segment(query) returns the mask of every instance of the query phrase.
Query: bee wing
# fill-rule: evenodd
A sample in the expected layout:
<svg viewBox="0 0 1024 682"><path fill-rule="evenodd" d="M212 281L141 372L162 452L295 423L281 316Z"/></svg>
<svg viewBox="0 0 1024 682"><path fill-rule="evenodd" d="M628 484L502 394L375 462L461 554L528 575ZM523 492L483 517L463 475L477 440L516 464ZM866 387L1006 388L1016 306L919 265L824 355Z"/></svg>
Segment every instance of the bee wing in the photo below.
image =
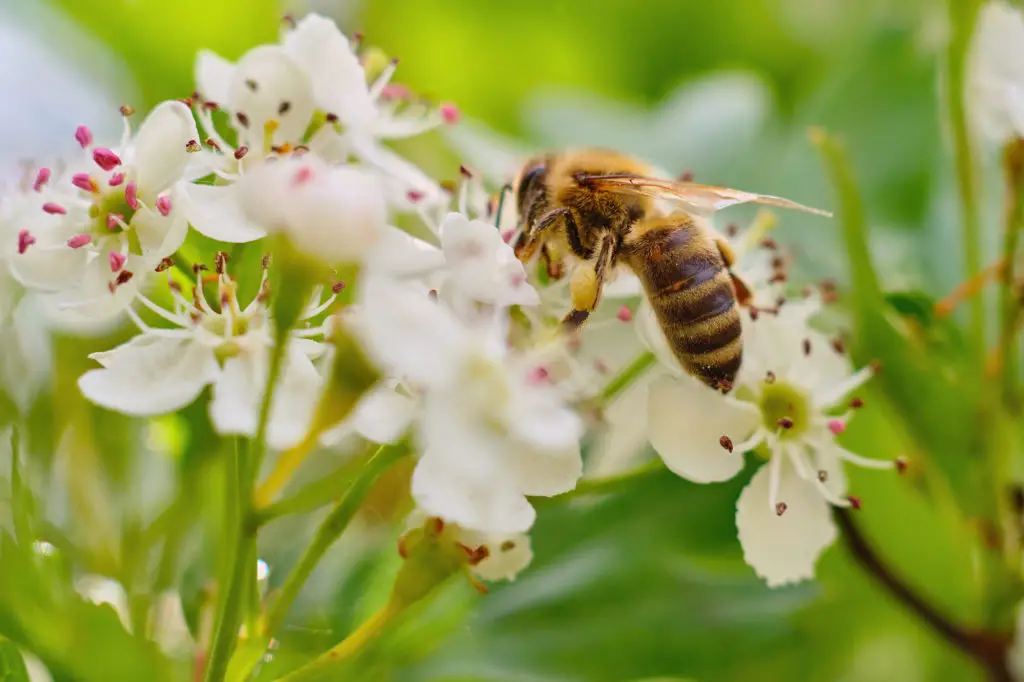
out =
<svg viewBox="0 0 1024 682"><path fill-rule="evenodd" d="M609 175L587 175L579 176L579 182L591 188L626 194L635 194L657 199L667 200L679 204L686 209L699 214L708 214L735 205L747 203L756 203L783 208L798 210L831 218L832 213L800 204L784 198L701 184L622 174Z"/></svg>

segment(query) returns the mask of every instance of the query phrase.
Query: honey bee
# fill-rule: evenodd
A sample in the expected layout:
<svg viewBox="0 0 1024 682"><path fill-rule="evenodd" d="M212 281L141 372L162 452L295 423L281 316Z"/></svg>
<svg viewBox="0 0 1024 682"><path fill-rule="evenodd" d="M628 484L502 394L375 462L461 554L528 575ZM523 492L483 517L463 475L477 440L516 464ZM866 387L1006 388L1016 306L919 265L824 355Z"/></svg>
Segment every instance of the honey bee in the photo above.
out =
<svg viewBox="0 0 1024 682"><path fill-rule="evenodd" d="M728 392L741 365L743 344L738 305L750 305L752 297L749 287L731 271L737 257L727 238L713 229L705 216L727 206L751 202L827 215L831 214L777 197L680 181L658 179L653 168L629 156L603 149L582 149L551 153L531 159L522 169L513 187L522 229L515 245L516 255L527 263L540 251L551 275L558 276L563 259L577 262L570 276L571 309L562 322L569 331L579 329L599 303L604 285L619 264L627 266L640 280L668 343L684 370L716 389Z"/></svg>

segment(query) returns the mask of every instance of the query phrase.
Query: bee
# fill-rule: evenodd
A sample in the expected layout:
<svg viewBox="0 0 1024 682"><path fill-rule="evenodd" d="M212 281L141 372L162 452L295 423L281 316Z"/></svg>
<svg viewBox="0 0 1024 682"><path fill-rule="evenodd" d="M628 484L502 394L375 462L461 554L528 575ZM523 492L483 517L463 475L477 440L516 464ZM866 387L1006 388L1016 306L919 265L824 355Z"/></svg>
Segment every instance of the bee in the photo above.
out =
<svg viewBox="0 0 1024 682"><path fill-rule="evenodd" d="M513 187L522 229L515 245L516 256L527 263L540 251L551 275L557 275L564 257L577 262L570 275L571 310L563 320L564 329L575 331L584 324L601 299L603 286L619 264L625 266L637 275L671 349L684 370L716 389L728 392L741 365L743 344L738 306L751 304L751 289L731 271L737 257L728 239L713 229L705 216L728 206L752 202L829 216L826 212L772 196L655 177L657 171L640 160L606 149L581 149L551 153L531 159L520 172Z"/></svg>

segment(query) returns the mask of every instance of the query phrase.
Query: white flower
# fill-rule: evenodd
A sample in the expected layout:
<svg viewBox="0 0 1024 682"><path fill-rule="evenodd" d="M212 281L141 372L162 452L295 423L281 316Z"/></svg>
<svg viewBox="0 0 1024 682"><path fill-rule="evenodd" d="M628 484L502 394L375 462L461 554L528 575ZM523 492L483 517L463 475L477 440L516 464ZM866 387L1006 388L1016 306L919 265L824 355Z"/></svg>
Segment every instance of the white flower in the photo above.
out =
<svg viewBox="0 0 1024 682"><path fill-rule="evenodd" d="M281 160L262 166L248 174L240 181L239 188L244 209L251 220L266 226L269 231L284 231L294 246L311 258L330 264L359 262L376 243L385 227L386 209L382 186L377 176L354 166L328 166L314 157Z"/></svg>
<svg viewBox="0 0 1024 682"><path fill-rule="evenodd" d="M165 102L155 108L132 138L125 118L125 134L118 152L93 145L92 134L83 125L75 134L88 159L59 173L45 167L38 170L31 195L19 203L17 221L20 227L13 244L18 253L9 260L12 275L26 287L61 293L61 298L78 306L86 306L100 313L119 310L130 302L142 279L161 259L173 253L184 241L189 223L179 204L183 173L188 160L188 147L196 143L197 131L189 109L179 102Z"/></svg>
<svg viewBox="0 0 1024 682"><path fill-rule="evenodd" d="M346 38L330 20L316 14L309 14L284 36L280 45L264 45L251 49L235 65L210 52L201 50L196 63L196 80L204 100L197 111L213 145L198 168L197 177L209 172L230 180L267 157L303 147L331 163L343 163L351 156L379 170L387 179L388 197L398 208L408 208L416 201L436 202L444 199L439 186L416 167L379 143L379 140L413 136L431 129L456 116L456 110L448 105L437 109L416 106L395 95L395 88L387 88L394 64L371 86L359 59ZM240 141L238 148L232 147L218 135L211 114L215 109L225 109Z"/></svg>
<svg viewBox="0 0 1024 682"><path fill-rule="evenodd" d="M485 533L466 529L454 523L445 522L416 507L409 515L406 520L407 531L421 528L428 524L438 539L456 544L466 555L470 572L478 578L490 582L505 580L512 581L529 565L533 557L529 534L524 533L506 534ZM402 540L399 541L400 553L404 551Z"/></svg>
<svg viewBox="0 0 1024 682"><path fill-rule="evenodd" d="M1024 13L1002 0L993 0L983 4L980 9L968 59L966 97L974 126L984 135L997 142L1005 142L1016 136L1024 136Z"/></svg>
<svg viewBox="0 0 1024 682"><path fill-rule="evenodd" d="M737 475L744 466L743 453L751 450L768 459L741 494L737 506L736 524L746 560L772 587L812 577L817 556L837 537L829 506L859 506L859 499L847 496L842 461L875 468L892 468L894 463L863 458L840 447L835 437L845 429L849 414L832 415L832 410L843 408L844 398L872 375L869 368L852 374L847 360L834 350L829 339L807 327L808 307L785 305L776 314L762 313L752 322L748 311L743 313L745 346L742 367L730 394L724 395L681 371L652 315L642 327L658 357L674 374L656 379L649 390L648 421L650 442L669 468L679 475L699 483L723 481Z"/></svg>
<svg viewBox="0 0 1024 682"><path fill-rule="evenodd" d="M194 401L208 384L212 386L209 416L218 433L251 436L256 432L258 411L264 388L273 333L265 303L265 289L243 310L235 295L236 283L222 272L218 277L219 305L215 307L208 303L200 287L189 302L176 287L172 287L174 310L167 311L140 294L138 299L162 318L180 328L174 329L151 328L128 309L142 333L114 350L89 355L104 367L89 371L79 379L79 386L86 398L106 408L131 415L150 416L175 411ZM324 329L317 327L294 332L287 348L285 362L271 408L267 442L274 449L285 449L298 443L308 430L323 383L311 360L322 352L322 344L305 337L321 335ZM306 318L322 313L333 297L319 307L307 311ZM223 259L218 268L223 271Z"/></svg>
<svg viewBox="0 0 1024 682"><path fill-rule="evenodd" d="M508 353L501 323L481 328L467 325L445 307L411 286L372 277L362 286L363 326L368 350L392 376L399 376L422 395L416 433L424 453L413 475L412 494L423 511L472 530L503 534L523 532L532 525L536 513L525 497L529 495L553 496L573 488L583 469L577 444L582 430L581 420L567 407L558 388L548 383L528 357ZM500 309L495 317L499 321L506 312Z"/></svg>

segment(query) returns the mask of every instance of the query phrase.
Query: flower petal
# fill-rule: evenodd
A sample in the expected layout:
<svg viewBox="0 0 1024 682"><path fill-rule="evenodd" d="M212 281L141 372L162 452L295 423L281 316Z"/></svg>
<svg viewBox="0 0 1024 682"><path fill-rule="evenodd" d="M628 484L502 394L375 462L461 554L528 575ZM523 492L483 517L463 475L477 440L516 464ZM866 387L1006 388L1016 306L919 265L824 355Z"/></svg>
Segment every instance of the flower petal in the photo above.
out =
<svg viewBox="0 0 1024 682"><path fill-rule="evenodd" d="M754 446L749 441L759 429L761 420L759 411L751 405L721 394L689 377L672 378L660 377L652 382L649 390L648 407L649 438L652 446L659 454L668 468L680 476L699 483L725 481L736 475L743 467L743 448ZM731 440L734 449L731 453L722 444L723 435Z"/></svg>
<svg viewBox="0 0 1024 682"><path fill-rule="evenodd" d="M249 50L238 62L232 75L228 98L228 108L234 115L233 123L241 126L240 132L251 145L258 144L258 149L263 149L268 124L274 128L271 139L272 143L298 142L308 127L315 107L312 85L308 76L283 48L271 45L262 45Z"/></svg>
<svg viewBox="0 0 1024 682"><path fill-rule="evenodd" d="M254 436L257 428L258 395L261 391L263 373L255 354L246 353L226 360L221 371L214 384L212 398L208 406L210 419L215 430L222 435Z"/></svg>
<svg viewBox="0 0 1024 682"><path fill-rule="evenodd" d="M398 441L408 429L415 415L416 401L397 392L393 387L380 385L371 390L360 399L350 419L351 429L367 440L378 443L393 443Z"/></svg>
<svg viewBox="0 0 1024 682"><path fill-rule="evenodd" d="M517 449L515 456L510 460L515 470L519 488L527 495L551 497L573 490L582 476L583 464L578 443L559 450L544 450L528 448Z"/></svg>
<svg viewBox="0 0 1024 682"><path fill-rule="evenodd" d="M643 345L655 355L661 365L677 376L683 376L685 373L673 352L666 338L654 311L645 296L641 301L634 317L636 321L635 327L638 337Z"/></svg>
<svg viewBox="0 0 1024 682"><path fill-rule="evenodd" d="M400 155L369 137L352 134L346 136L354 154L365 163L378 169L387 179L385 186L389 203L399 211L412 211L418 206L435 207L448 202L448 197L438 184L420 169ZM415 202L410 197L410 192L416 193Z"/></svg>
<svg viewBox="0 0 1024 682"><path fill-rule="evenodd" d="M175 208L167 217L148 207L144 207L135 213L131 221L131 227L136 233L143 252L146 256L158 259L169 256L178 250L187 238L188 222L184 211ZM176 190L172 195L180 200L181 192Z"/></svg>
<svg viewBox="0 0 1024 682"><path fill-rule="evenodd" d="M383 229L379 241L370 251L366 259L366 266L371 272L395 277L421 277L441 269L445 264L444 256L439 248L398 228L388 225Z"/></svg>
<svg viewBox="0 0 1024 682"><path fill-rule="evenodd" d="M812 484L799 478L788 463L783 463L777 500L786 505L785 512L780 515L771 507L769 493L769 466L762 466L738 498L736 522L740 541L746 562L772 587L813 578L815 564L822 551L834 542L837 536L837 530L832 520L830 506Z"/></svg>
<svg viewBox="0 0 1024 682"><path fill-rule="evenodd" d="M182 193L184 204L183 210L188 221L200 233L214 240L232 243L244 243L259 239L266 235L265 229L247 218L240 203L237 186L233 185L224 186L189 184L184 186Z"/></svg>
<svg viewBox="0 0 1024 682"><path fill-rule="evenodd" d="M412 495L418 506L430 515L437 516L468 529L491 533L513 534L527 531L533 523L537 514L523 494L493 478L471 476L450 466L444 458L432 456L429 450L417 464L412 477Z"/></svg>
<svg viewBox="0 0 1024 682"><path fill-rule="evenodd" d="M235 67L233 63L206 49L200 49L197 54L195 69L195 79L201 95L207 100L223 105L227 105L230 87Z"/></svg>
<svg viewBox="0 0 1024 682"><path fill-rule="evenodd" d="M281 450L295 446L303 439L310 427L322 392L323 381L312 362L302 351L299 345L290 342L286 360L279 383L275 391L269 419L267 441L271 448ZM262 399L263 389L259 388L258 393Z"/></svg>
<svg viewBox="0 0 1024 682"><path fill-rule="evenodd" d="M309 14L302 18L293 30L285 36L282 47L310 78L314 97L319 108L337 115L346 128L364 127L370 124L377 115L376 108L370 96L364 70L346 38L332 21L318 14Z"/></svg>
<svg viewBox="0 0 1024 682"><path fill-rule="evenodd" d="M100 406L129 415L140 416L158 415L179 409L194 401L204 387L217 376L219 369L212 351L188 338L168 338L143 334L112 350L90 356L102 365L103 369L89 371L80 378L78 384L84 396Z"/></svg>
<svg viewBox="0 0 1024 682"><path fill-rule="evenodd" d="M48 376L52 362L51 340L43 318L35 308L40 304L29 297L24 297L8 319L4 319L3 311L0 311L0 348L4 349L0 356L0 381L16 404L21 412L26 412Z"/></svg>
<svg viewBox="0 0 1024 682"><path fill-rule="evenodd" d="M504 536L482 533L453 526L459 543L470 548L486 547L488 556L477 564L471 567L472 572L478 577L486 581L512 580L529 565L533 557L529 535L524 533Z"/></svg>
<svg viewBox="0 0 1024 682"><path fill-rule="evenodd" d="M160 104L145 118L134 141L133 167L140 196L152 205L157 195L182 178L190 155L186 148L187 143L192 140L198 141L199 136L192 113L182 102L168 101Z"/></svg>
<svg viewBox="0 0 1024 682"><path fill-rule="evenodd" d="M465 332L449 311L410 285L405 285L378 277L369 277L363 284L361 302L364 309L360 317L363 334L367 340L367 351L394 374L428 386L444 385L453 379L467 343Z"/></svg>

